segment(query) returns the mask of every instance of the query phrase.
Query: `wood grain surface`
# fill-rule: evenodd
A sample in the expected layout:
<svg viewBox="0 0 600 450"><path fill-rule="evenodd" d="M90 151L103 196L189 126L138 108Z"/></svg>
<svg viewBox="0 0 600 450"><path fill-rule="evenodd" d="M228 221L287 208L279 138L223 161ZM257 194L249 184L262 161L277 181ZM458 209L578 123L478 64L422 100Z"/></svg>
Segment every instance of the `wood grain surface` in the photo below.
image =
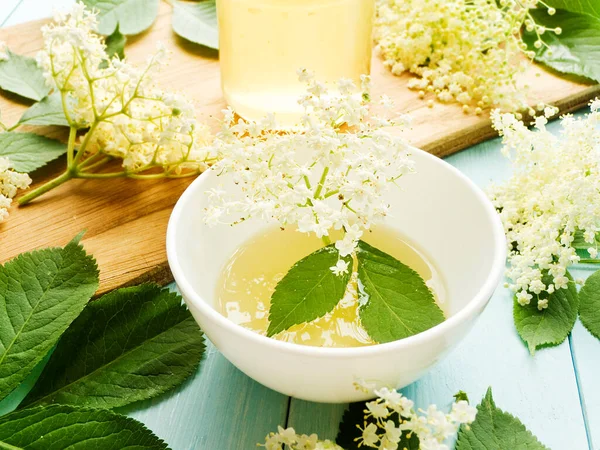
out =
<svg viewBox="0 0 600 450"><path fill-rule="evenodd" d="M23 252L45 246L64 245L81 230L87 230L82 244L97 258L101 273L100 293L128 284L150 279L164 284L171 279L165 252L165 232L171 209L191 179L144 181L117 179L113 180L72 180L24 207L13 207L8 221L0 225L0 264ZM216 51L191 44L172 33L170 6L162 2L157 21L147 33L130 38L126 50L127 57L134 62L141 61L154 51L157 41L162 41L172 53L171 63L160 76L160 82L168 88L182 91L195 102L199 119L215 125L225 104L220 90L218 56ZM399 109L413 116L412 128L403 133L413 144L439 156L445 156L494 136L488 116L465 115L458 106L437 104L432 108L406 87L409 77L394 77L382 65L375 54L372 69L375 96L385 93L394 99ZM600 92L600 88L562 79L533 65L522 81L531 85L530 95L532 104L542 101L556 105L564 111L571 111L581 107ZM0 29L0 40L5 40L14 53L33 55L42 47L40 28L48 20L40 20ZM12 126L30 104L22 99L3 93L0 100L3 122ZM34 186L60 173L65 163L60 160L32 174ZM36 127L36 132L65 140L65 131L55 127Z"/></svg>

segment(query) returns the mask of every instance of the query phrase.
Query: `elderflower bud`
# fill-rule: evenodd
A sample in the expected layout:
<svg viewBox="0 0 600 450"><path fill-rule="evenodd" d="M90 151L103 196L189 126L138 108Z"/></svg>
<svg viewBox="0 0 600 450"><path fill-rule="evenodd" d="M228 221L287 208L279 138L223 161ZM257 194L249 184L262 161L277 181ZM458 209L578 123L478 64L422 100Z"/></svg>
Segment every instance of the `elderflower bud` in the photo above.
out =
<svg viewBox="0 0 600 450"><path fill-rule="evenodd" d="M12 198L14 198L17 193L18 189L27 189L33 180L26 174L16 172L11 169L10 161L6 158L0 157L0 222L3 222L8 216L8 209L12 202Z"/></svg>

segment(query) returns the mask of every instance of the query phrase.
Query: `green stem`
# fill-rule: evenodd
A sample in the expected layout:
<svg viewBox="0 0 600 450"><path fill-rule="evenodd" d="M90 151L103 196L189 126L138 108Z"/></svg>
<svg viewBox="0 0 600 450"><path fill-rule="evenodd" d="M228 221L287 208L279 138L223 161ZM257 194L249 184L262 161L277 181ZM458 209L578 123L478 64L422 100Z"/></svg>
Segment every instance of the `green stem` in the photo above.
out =
<svg viewBox="0 0 600 450"><path fill-rule="evenodd" d="M91 179L119 178L127 176L127 173L123 171L124 172L101 173L92 173L78 172L75 176L76 178Z"/></svg>
<svg viewBox="0 0 600 450"><path fill-rule="evenodd" d="M18 200L19 205L24 205L28 203L32 200L56 187L73 178L72 172L68 170L52 180L21 197Z"/></svg>
<svg viewBox="0 0 600 450"><path fill-rule="evenodd" d="M314 197L315 199L319 199L322 190L329 171L329 167L325 167L318 185L315 191Z"/></svg>
<svg viewBox="0 0 600 450"><path fill-rule="evenodd" d="M67 149L67 168L69 171L73 171L74 157L74 147L76 136L77 131L75 127L71 125L69 133Z"/></svg>
<svg viewBox="0 0 600 450"><path fill-rule="evenodd" d="M331 245L331 238L330 240L329 236L323 236L322 239L323 242L326 246Z"/></svg>
<svg viewBox="0 0 600 450"><path fill-rule="evenodd" d="M23 450L22 447L19 447L13 446L5 442L1 441L0 442L0 449L7 450Z"/></svg>

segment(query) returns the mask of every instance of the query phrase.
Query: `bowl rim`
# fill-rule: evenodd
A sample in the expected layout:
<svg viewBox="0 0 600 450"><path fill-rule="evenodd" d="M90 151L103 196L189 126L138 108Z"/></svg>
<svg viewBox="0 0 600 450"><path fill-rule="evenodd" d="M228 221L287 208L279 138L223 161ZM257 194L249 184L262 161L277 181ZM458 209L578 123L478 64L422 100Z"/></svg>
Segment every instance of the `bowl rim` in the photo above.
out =
<svg viewBox="0 0 600 450"><path fill-rule="evenodd" d="M416 346L422 343L439 338L460 326L480 308L485 308L504 274L506 255L506 241L502 222L491 202L484 193L473 181L452 165L429 153L411 146L411 152L415 152L450 171L467 185L473 192L483 207L492 226L495 257L490 271L480 289L466 305L456 313L441 323L416 335L390 342L360 347L333 348L301 345L278 340L261 335L232 322L207 303L192 287L185 276L177 255L177 226L181 216L185 213L187 204L212 171L208 169L190 184L178 200L171 214L168 224L166 238L167 259L175 281L186 302L190 302L209 320L235 334L240 338L246 339L275 350L285 351L292 354L325 357L352 358L360 356L374 356L379 354Z"/></svg>

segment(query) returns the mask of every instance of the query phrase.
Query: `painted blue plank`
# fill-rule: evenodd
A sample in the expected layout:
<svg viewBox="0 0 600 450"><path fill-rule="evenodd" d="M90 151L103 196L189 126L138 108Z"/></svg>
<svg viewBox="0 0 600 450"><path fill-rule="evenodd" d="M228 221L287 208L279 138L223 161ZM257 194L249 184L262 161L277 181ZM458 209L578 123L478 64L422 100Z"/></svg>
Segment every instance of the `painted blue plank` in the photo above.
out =
<svg viewBox="0 0 600 450"><path fill-rule="evenodd" d="M570 338L570 342L574 366L576 370L579 387L581 405L586 419L588 437L590 444L590 450L600 449L600 391L597 386L600 372L600 340L596 339L578 320ZM575 278L581 278L585 279L599 267L587 266L579 266L571 272Z"/></svg>
<svg viewBox="0 0 600 450"><path fill-rule="evenodd" d="M279 394L251 380L232 365L209 343L206 357L196 374L179 388L164 396L137 404L135 408L127 407L120 411L143 422L149 428L169 444L170 448L174 450L238 450L255 448L257 443L263 442L266 435L285 422L288 408L288 397Z"/></svg>
<svg viewBox="0 0 600 450"><path fill-rule="evenodd" d="M54 9L67 9L76 2L74 0L0 0L0 26L9 26L14 25L28 21L36 20L52 16ZM10 3L14 6L8 11Z"/></svg>

